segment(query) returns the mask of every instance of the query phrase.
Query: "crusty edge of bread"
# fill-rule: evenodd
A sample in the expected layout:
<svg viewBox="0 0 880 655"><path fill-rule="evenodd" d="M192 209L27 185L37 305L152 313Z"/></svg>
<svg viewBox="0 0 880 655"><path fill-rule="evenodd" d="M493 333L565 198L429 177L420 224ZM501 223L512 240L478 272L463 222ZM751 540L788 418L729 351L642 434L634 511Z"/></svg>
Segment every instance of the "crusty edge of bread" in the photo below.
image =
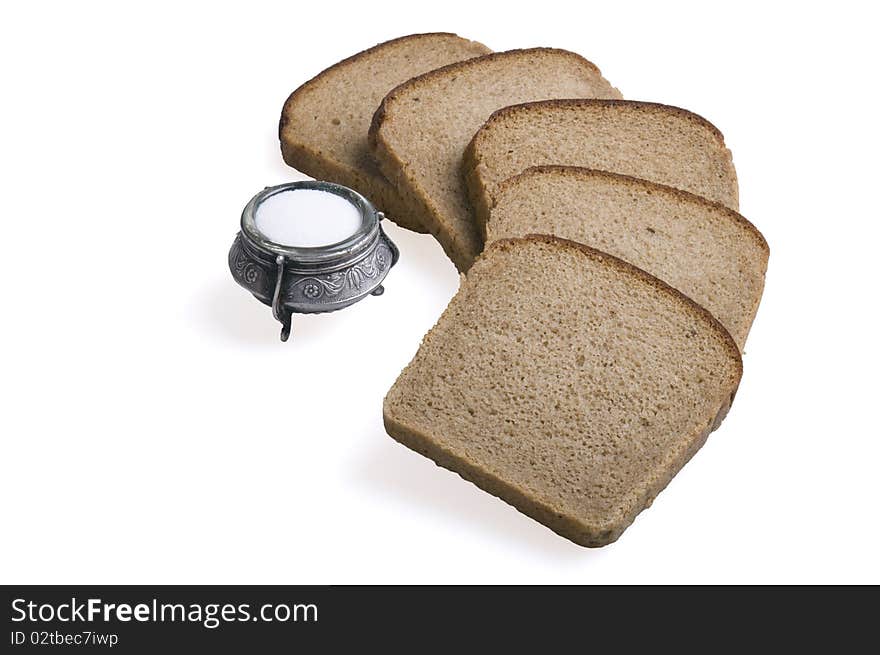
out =
<svg viewBox="0 0 880 655"><path fill-rule="evenodd" d="M498 109L487 119L486 124L501 116L512 114L535 107L554 107L601 106L625 106L678 114L683 117L709 130L723 147L725 145L724 136L718 127L702 116L694 112L677 106L654 102L637 100L586 98L559 98L521 103Z"/></svg>
<svg viewBox="0 0 880 655"><path fill-rule="evenodd" d="M687 203L711 209L718 212L735 224L746 237L750 239L763 254L760 266L763 281L766 274L770 252L769 244L758 228L741 214L723 204L677 188L622 174L576 166L547 165L530 167L521 173L499 182L498 191L488 215L491 222L491 213L505 191L531 176L540 173L557 173L561 175L568 175L578 178L602 178L619 181L633 187L639 187L648 191L674 196ZM741 343L745 344L750 329L759 308L762 293L759 293L749 311L750 319L743 334L737 335ZM487 237L489 222L480 222L484 241Z"/></svg>
<svg viewBox="0 0 880 655"><path fill-rule="evenodd" d="M377 180L367 179L362 171L345 166L338 162L332 161L303 144L291 142L284 137L284 130L288 122L288 109L300 96L309 91L322 81L328 75L345 69L391 45L425 37L445 36L465 39L456 34L447 32L430 32L411 34L391 39L354 54L328 67L301 85L289 95L283 106L279 122L278 133L283 160L290 166L312 177L335 182L363 191L367 186L375 184ZM379 198L373 192L371 199L380 211L385 212L389 218L402 227L419 232L427 232L416 219L412 217L398 197L393 186L386 180L379 178L378 183L384 187L378 191ZM377 167L376 174L382 176Z"/></svg>
<svg viewBox="0 0 880 655"><path fill-rule="evenodd" d="M388 93L380 104L373 116L368 134L368 142L374 158L386 179L392 182L398 193L419 209L420 214L417 220L440 242L446 253L460 272L465 272L473 262L469 254L461 252L461 245L457 243L453 233L435 219L438 213L426 195L403 174L408 165L398 157L381 135L382 126L389 112L389 108L403 90L420 86L433 79L467 67L477 65L482 62L508 58L527 53L551 53L558 54L571 58L593 70L601 79L605 79L596 65L577 53L563 49L544 47L536 47L491 53L459 62L455 62L434 70L427 72L397 86ZM617 91L609 82L610 87Z"/></svg>
<svg viewBox="0 0 880 655"><path fill-rule="evenodd" d="M712 208L724 214L740 226L751 236L759 247L769 255L769 245L761 231L743 215L721 203L678 188L624 174L601 170L575 166L556 165L531 166L522 172L504 180L499 184L500 196L506 190L533 174L557 172L564 175L571 175L577 177L592 177L618 180L632 186L640 186L646 189L659 191L664 194L676 196L686 202Z"/></svg>
<svg viewBox="0 0 880 655"><path fill-rule="evenodd" d="M534 241L561 245L580 252L589 257L603 261L634 277L641 279L645 282L671 297L676 301L685 305L712 325L726 343L728 349L739 362L739 374L742 375L742 362L740 352L733 338L722 324L705 308L686 295L665 282L632 264L610 254L579 242L552 235L542 234L530 234L525 236L500 239L492 242L491 248L505 248L526 241Z"/></svg>
<svg viewBox="0 0 880 655"><path fill-rule="evenodd" d="M451 32L429 32L425 33L416 33L399 37L382 42L352 55L333 64L320 72L291 92L283 106L279 126L279 139L281 139L283 130L287 123L287 109L296 99L300 95L315 86L326 76L331 73L348 67L364 58L384 49L389 46L406 41L419 39L424 37L445 36L458 38L468 41L472 41ZM471 42L484 45L475 41Z"/></svg>
<svg viewBox="0 0 880 655"><path fill-rule="evenodd" d="M550 506L530 496L527 492L472 463L465 458L459 457L434 443L429 436L395 421L388 411L383 411L383 420L386 431L394 440L435 462L439 466L457 474L463 479L512 506L516 510L540 523L554 532L580 546L592 548L598 548L614 542L630 526L641 511L648 508L659 494L705 443L710 433L720 425L729 410L736 391L734 390L720 408L715 418L682 449L672 455L671 460L655 474L643 488L634 490L636 498L630 510L623 513L620 520L603 524L590 524L560 513Z"/></svg>
<svg viewBox="0 0 880 655"><path fill-rule="evenodd" d="M626 106L677 114L709 131L714 137L727 155L729 170L734 184L735 196L738 204L738 180L731 152L726 146L722 132L712 123L700 115L679 107L652 102L617 99L551 99L512 105L495 111L475 134L465 149L462 160L462 173L466 185L468 197L474 209L475 216L480 233L485 239L485 225L494 202L488 190L481 182L480 169L481 162L477 154L479 142L487 130L491 129L494 122L502 117L535 107L620 106Z"/></svg>
<svg viewBox="0 0 880 655"><path fill-rule="evenodd" d="M461 164L461 173L469 203L472 208L472 216L485 247L487 235L487 227L491 211L497 199L489 193L482 181L481 165L474 152L472 139L464 151Z"/></svg>
<svg viewBox="0 0 880 655"><path fill-rule="evenodd" d="M440 77L456 70L482 62L509 58L528 53L551 53L566 56L576 60L580 63L588 66L604 80L600 70L595 64L576 52L558 48L548 47L532 47L493 52L466 60L451 63L442 67L429 71L400 84L389 92L375 112L373 122L377 122L377 116L383 115L387 110L387 105L394 102L399 93L410 87L419 85L436 77ZM371 133L374 127L379 128L371 125Z"/></svg>
<svg viewBox="0 0 880 655"><path fill-rule="evenodd" d="M734 340L717 319L701 306L671 286L623 260L580 243L548 235L530 235L523 237L496 240L487 246L486 251L509 247L524 241L541 241L563 245L610 264L630 275L639 278L670 296L707 322L721 337L738 366L729 392L721 399L719 409L705 427L655 467L643 486L634 488L621 504L621 512L616 520L600 524L588 524L573 517L561 514L549 505L529 496L527 492L435 444L430 437L395 420L387 405L387 396L383 408L383 419L386 431L392 438L500 499L572 542L585 547L599 547L615 542L641 511L647 508L672 479L703 445L711 432L718 428L730 409L742 375L742 357Z"/></svg>

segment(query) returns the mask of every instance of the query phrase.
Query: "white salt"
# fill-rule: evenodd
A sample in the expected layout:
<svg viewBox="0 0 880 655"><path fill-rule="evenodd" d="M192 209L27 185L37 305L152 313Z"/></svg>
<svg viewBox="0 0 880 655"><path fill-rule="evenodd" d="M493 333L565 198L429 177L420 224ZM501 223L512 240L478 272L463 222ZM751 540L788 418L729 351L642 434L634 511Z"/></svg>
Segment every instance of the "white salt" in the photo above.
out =
<svg viewBox="0 0 880 655"><path fill-rule="evenodd" d="M255 215L255 224L258 231L271 241L280 245L296 247L321 247L342 241L356 233L361 224L361 216L357 207L343 197L329 192L312 189L291 189L274 194L258 205Z"/></svg>

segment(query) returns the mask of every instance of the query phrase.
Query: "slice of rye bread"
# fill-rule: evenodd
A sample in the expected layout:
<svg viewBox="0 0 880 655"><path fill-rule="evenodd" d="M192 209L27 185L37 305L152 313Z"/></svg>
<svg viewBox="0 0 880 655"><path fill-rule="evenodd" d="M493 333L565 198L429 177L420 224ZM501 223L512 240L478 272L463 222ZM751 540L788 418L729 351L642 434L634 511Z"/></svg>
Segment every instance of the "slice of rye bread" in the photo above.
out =
<svg viewBox="0 0 880 655"><path fill-rule="evenodd" d="M487 224L487 241L536 233L550 234L586 244L622 259L661 279L703 306L724 325L742 350L761 298L769 253L768 245L759 231L742 216L720 204L674 188L618 174L573 167L550 166L533 168L506 180L498 186Z"/></svg>
<svg viewBox="0 0 880 655"><path fill-rule="evenodd" d="M384 403L384 423L390 436L582 546L602 546L615 540L701 446L728 411L742 373L741 355L730 335L705 309L659 280L621 260L581 244L544 235L491 242L464 279L461 288L389 392Z"/></svg>
<svg viewBox="0 0 880 655"><path fill-rule="evenodd" d="M432 69L490 52L485 45L446 33L429 33L406 36L382 43L333 65L294 91L285 103L280 120L279 134L283 158L289 165L313 177L346 185L362 193L391 219L403 227L419 231L425 231L402 204L394 188L383 178L371 156L367 141L367 134L373 114L384 96L397 85Z"/></svg>
<svg viewBox="0 0 880 655"><path fill-rule="evenodd" d="M500 182L532 166L547 165L570 165L625 174L681 189L721 203L734 210L738 210L738 185L730 151L725 146L722 134L704 118L683 109L652 103L617 100L558 100L510 106L495 112L473 137L464 154L464 176L479 225L484 228L496 189Z"/></svg>
<svg viewBox="0 0 880 655"><path fill-rule="evenodd" d="M546 48L536 48L492 54L447 66L410 80L388 94L375 114L370 130L370 141L381 170L396 186L408 208L437 239L460 271L466 271L482 248L482 240L474 222L461 174L461 154L475 132L496 109L515 103L550 98L573 97L620 97L620 93L608 83L593 64L573 52Z"/></svg>

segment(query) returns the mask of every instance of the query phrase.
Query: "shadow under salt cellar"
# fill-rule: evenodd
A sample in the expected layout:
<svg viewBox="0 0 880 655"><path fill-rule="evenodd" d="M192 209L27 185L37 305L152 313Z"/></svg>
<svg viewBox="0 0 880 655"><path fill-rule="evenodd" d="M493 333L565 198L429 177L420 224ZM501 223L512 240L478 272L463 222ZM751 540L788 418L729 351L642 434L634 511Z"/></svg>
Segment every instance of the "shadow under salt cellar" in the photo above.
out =
<svg viewBox="0 0 880 655"><path fill-rule="evenodd" d="M273 315L282 325L280 339L285 342L290 335L292 315L296 313L321 313L339 310L355 303L369 295L380 296L384 290L382 282L399 258L399 250L384 232L380 223L384 216L365 198L348 187L324 181L300 181L266 188L251 199L242 212L240 230L228 254L229 267L235 281L272 309ZM342 240L320 245L288 245L274 241L257 226L261 205L283 200L277 194L309 192L314 199L316 193L325 193L350 203L360 220L351 234ZM307 216L292 216L291 220L317 222L327 220L328 216L311 215Z"/></svg>

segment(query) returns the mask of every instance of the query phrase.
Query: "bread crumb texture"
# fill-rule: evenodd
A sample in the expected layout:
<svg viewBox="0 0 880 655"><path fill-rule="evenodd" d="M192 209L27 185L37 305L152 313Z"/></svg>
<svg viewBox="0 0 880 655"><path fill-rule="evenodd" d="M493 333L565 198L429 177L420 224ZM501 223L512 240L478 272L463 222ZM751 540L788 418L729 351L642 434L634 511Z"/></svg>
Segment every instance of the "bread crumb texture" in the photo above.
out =
<svg viewBox="0 0 880 655"><path fill-rule="evenodd" d="M487 227L487 241L536 233L551 234L585 244L618 257L663 280L703 306L725 326L742 350L761 298L769 253L767 244L760 232L742 216L718 203L673 188L626 176L581 168L550 166L530 169L499 184Z"/></svg>
<svg viewBox="0 0 880 655"><path fill-rule="evenodd" d="M291 166L312 177L346 185L362 193L393 220L405 228L424 231L416 219L402 204L394 188L382 176L371 155L367 137L373 114L385 95L399 84L430 70L490 52L485 45L446 33L431 33L406 36L383 43L346 59L325 70L293 92L284 105L279 130L283 158Z"/></svg>
<svg viewBox="0 0 880 655"><path fill-rule="evenodd" d="M578 544L595 547L614 541L690 457L725 414L742 373L739 352L731 337L706 311L661 282L609 255L547 235L493 242L469 272L461 288L386 397L384 407L385 426L392 437L454 471Z"/></svg>
<svg viewBox="0 0 880 655"><path fill-rule="evenodd" d="M618 98L620 94L601 75L595 65L575 53L549 48L536 48L492 54L451 65L416 78L398 87L387 96L374 117L370 136L376 157L384 174L393 181L409 208L438 240L460 271L466 271L482 248L482 239L474 220L462 177L462 154L473 135L495 110L512 104L551 98L584 97Z"/></svg>
<svg viewBox="0 0 880 655"><path fill-rule="evenodd" d="M477 223L485 223L500 182L531 167L545 165L569 165L619 173L678 188L720 203L734 210L738 210L738 183L730 151L726 148L721 133L705 119L684 109L652 103L620 100L589 100L552 100L511 106L495 112L472 138L464 158L464 172L470 196L477 210Z"/></svg>

